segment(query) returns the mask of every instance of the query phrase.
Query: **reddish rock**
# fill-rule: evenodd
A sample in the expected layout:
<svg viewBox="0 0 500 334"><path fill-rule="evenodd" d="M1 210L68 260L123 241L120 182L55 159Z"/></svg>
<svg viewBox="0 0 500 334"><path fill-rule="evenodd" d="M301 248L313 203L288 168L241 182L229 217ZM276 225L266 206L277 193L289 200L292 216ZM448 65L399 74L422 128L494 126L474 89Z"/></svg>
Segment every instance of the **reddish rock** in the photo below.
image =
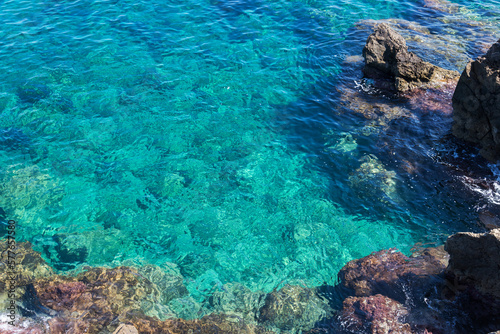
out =
<svg viewBox="0 0 500 334"><path fill-rule="evenodd" d="M445 244L445 249L450 255L449 265L447 269L447 273L458 281L463 286L472 286L481 293L500 300L500 229L495 229L487 233L480 234L476 233L458 233L453 235L448 238Z"/></svg>
<svg viewBox="0 0 500 334"><path fill-rule="evenodd" d="M409 324L404 322L404 317L408 314L408 310L401 304L387 297L380 295L365 297L351 297L344 300L343 308L339 317L339 321L341 325L341 330L343 333L370 334L386 334L391 333L408 334L413 333Z"/></svg>
<svg viewBox="0 0 500 334"><path fill-rule="evenodd" d="M402 287L402 283L409 283L409 287L415 291L429 286L429 280L435 276L441 274L445 268L444 264L430 253L426 253L416 257L409 258L401 253L394 250L382 250L384 251L375 252L363 258L351 261L344 266L340 271L338 276L341 284L345 287L352 290L355 296L368 296L376 294L382 294L402 302L406 300L408 292Z"/></svg>
<svg viewBox="0 0 500 334"><path fill-rule="evenodd" d="M451 81L444 84L438 89L436 88L431 88L427 89L419 88L404 93L403 96L408 99L409 102L412 109L417 109L424 113L441 113L447 115L451 115L453 111L452 104L452 97L456 87L457 82Z"/></svg>
<svg viewBox="0 0 500 334"><path fill-rule="evenodd" d="M394 88L396 91L403 92L417 88L434 88L457 81L459 75L457 72L446 70L424 61L413 53L408 51L405 39L385 23L381 23L376 28L373 34L370 35L363 50L363 56L365 59L365 66L363 71L367 77L376 79L385 78L393 78L394 82Z"/></svg>

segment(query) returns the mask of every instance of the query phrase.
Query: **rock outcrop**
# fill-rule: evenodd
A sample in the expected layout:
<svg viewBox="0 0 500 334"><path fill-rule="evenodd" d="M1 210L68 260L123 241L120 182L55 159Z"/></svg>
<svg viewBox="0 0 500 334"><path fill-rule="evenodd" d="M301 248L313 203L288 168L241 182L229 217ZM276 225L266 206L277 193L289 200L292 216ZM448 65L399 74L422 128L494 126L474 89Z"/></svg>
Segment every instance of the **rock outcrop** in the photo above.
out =
<svg viewBox="0 0 500 334"><path fill-rule="evenodd" d="M495 162L500 158L500 39L492 46L484 56L478 58L474 61L469 62L462 74L457 85L453 98L453 134L457 137L474 143L478 143L481 147L480 154L488 160Z"/></svg>
<svg viewBox="0 0 500 334"><path fill-rule="evenodd" d="M375 79L394 79L393 87L396 91L403 92L417 88L431 88L455 82L459 75L457 72L446 70L424 61L413 53L408 51L405 39L386 24L381 22L376 28L373 34L369 35L366 45L363 50L363 56L365 59L365 66L363 70L365 76Z"/></svg>

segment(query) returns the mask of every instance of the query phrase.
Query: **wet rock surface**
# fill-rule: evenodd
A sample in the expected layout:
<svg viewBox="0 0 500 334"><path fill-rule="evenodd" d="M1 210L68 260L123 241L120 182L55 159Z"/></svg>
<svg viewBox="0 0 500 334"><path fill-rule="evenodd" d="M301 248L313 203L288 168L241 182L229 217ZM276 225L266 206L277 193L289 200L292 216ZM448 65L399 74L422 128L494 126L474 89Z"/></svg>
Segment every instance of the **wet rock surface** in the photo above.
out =
<svg viewBox="0 0 500 334"><path fill-rule="evenodd" d="M354 260L346 264L339 273L340 284L351 290L354 296L368 296L378 294L382 294L403 303L413 294L418 295L429 286L429 280L443 272L446 266L436 257L429 251L425 251L420 255L416 257L410 258L395 250L385 250L376 252L358 260Z"/></svg>
<svg viewBox="0 0 500 334"><path fill-rule="evenodd" d="M500 158L500 54L500 39L492 46L484 56L480 57L475 60L468 63L460 78L453 96L453 134L457 137L464 140L479 144L481 148L480 154L487 159L494 162Z"/></svg>
<svg viewBox="0 0 500 334"><path fill-rule="evenodd" d="M477 233L458 233L451 236L447 239L445 246L446 251L450 254L450 261L447 269L447 273L455 278L461 285L468 286L472 286L482 294L489 295L500 300L500 229L495 229L489 232L481 234Z"/></svg>
<svg viewBox="0 0 500 334"><path fill-rule="evenodd" d="M260 309L259 322L277 327L284 330L298 329L307 330L314 327L315 323L330 315L331 310L326 300L320 297L316 294L315 290L299 286L285 285L282 289L269 293L265 299L264 306Z"/></svg>
<svg viewBox="0 0 500 334"><path fill-rule="evenodd" d="M376 28L374 33L369 36L365 47L363 50L363 56L365 60L364 74L368 77L376 79L394 78L394 90L403 92L417 88L431 88L455 81L458 77L458 73L441 68L424 61L413 53L408 51L405 39L394 31L389 25L381 22Z"/></svg>
<svg viewBox="0 0 500 334"><path fill-rule="evenodd" d="M8 272L10 272L8 262L9 260L7 251L3 251L0 255L0 292L3 292L6 288L7 281L8 282L14 281L18 286L25 286L32 283L37 279L43 277L47 277L53 275L54 273L53 269L44 261L39 253L32 250L30 243L26 242L16 243L15 255L15 276L13 280L8 280ZM5 250L7 249L7 240L0 240L0 249Z"/></svg>
<svg viewBox="0 0 500 334"><path fill-rule="evenodd" d="M220 291L215 291L210 298L210 303L216 312L231 315L235 315L245 320L253 320L257 318L259 314L259 311L264 305L266 295L263 291L252 292L250 289L239 283L226 283Z"/></svg>

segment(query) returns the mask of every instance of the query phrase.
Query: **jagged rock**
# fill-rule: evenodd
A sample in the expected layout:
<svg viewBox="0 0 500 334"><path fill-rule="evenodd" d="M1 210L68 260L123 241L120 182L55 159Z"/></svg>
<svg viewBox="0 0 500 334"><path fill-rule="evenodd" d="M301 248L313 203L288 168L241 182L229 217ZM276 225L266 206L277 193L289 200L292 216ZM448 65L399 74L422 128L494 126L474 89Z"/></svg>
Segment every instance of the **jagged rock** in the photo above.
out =
<svg viewBox="0 0 500 334"><path fill-rule="evenodd" d="M46 307L59 312L58 319L52 321L51 328L62 333L78 333L82 332L95 333L113 326L112 322L118 317L130 311L140 311L141 300L152 299L157 303L159 298L152 283L140 276L136 270L128 267L118 267L113 269L103 268L93 268L74 277L55 276L38 280L34 285L41 304Z"/></svg>
<svg viewBox="0 0 500 334"><path fill-rule="evenodd" d="M213 293L209 300L211 305L215 310L217 312L230 315L233 314L238 316L246 320L254 320L258 315L258 311L263 305L266 294L262 291L252 292L250 289L239 283L226 283L221 290Z"/></svg>
<svg viewBox="0 0 500 334"><path fill-rule="evenodd" d="M445 250L450 254L450 258L447 272L453 276L461 285L468 286L472 286L481 293L495 298L500 300L500 229L495 229L487 233L482 234L466 232L454 234L448 238L445 244Z"/></svg>
<svg viewBox="0 0 500 334"><path fill-rule="evenodd" d="M344 299L343 308L341 312L339 321L341 325L341 329L342 333L369 334L384 334L393 333L408 334L413 333L409 324L403 322L402 318L408 314L407 309L401 304L387 297L377 294L377 295L366 297L351 297Z"/></svg>
<svg viewBox="0 0 500 334"><path fill-rule="evenodd" d="M53 275L54 273L53 269L42 259L40 253L33 251L31 244L28 242L21 242L16 244L16 248L12 251L15 253L14 280L8 280L7 278L10 272L8 263L9 259L7 251L3 251L0 254L0 292L4 291L10 281L14 281L17 287L21 287L32 283L37 279L41 277L47 277ZM0 249L7 250L7 244L7 240L0 240Z"/></svg>
<svg viewBox="0 0 500 334"><path fill-rule="evenodd" d="M330 307L326 301L318 296L315 290L306 288L299 286L292 286L288 284L278 291L275 290L267 295L264 306L260 309L259 322L277 327L282 330L289 330L293 329L308 330L312 328L320 320L329 316L331 312Z"/></svg>
<svg viewBox="0 0 500 334"><path fill-rule="evenodd" d="M135 327L131 325L122 324L112 333L115 334L139 334L138 330Z"/></svg>
<svg viewBox="0 0 500 334"><path fill-rule="evenodd" d="M488 160L495 162L500 158L500 45L500 39L492 46L484 56L478 58L474 61L468 63L460 78L453 96L453 134L457 137L471 142L480 144L481 148L480 154Z"/></svg>
<svg viewBox="0 0 500 334"><path fill-rule="evenodd" d="M458 73L453 71L446 70L422 60L412 52L409 52L405 41L403 37L397 33L385 23L381 23L376 28L374 33L370 35L363 50L363 56L365 60L364 74L368 77L376 79L394 78L394 89L400 92L403 92L417 88L427 88L438 87L444 84L455 81L458 77Z"/></svg>
<svg viewBox="0 0 500 334"><path fill-rule="evenodd" d="M420 256L409 258L401 253L394 250L382 250L384 251L375 252L363 258L351 261L344 266L338 273L340 284L351 290L355 296L368 296L378 294L382 294L402 303L404 303L410 294L417 295L422 293L422 290L428 289L434 276L441 274L445 270L445 265L430 252L423 252Z"/></svg>
<svg viewBox="0 0 500 334"><path fill-rule="evenodd" d="M126 317L130 323L131 323L138 329L139 333L158 334L170 333L175 334L193 333L202 334L232 334L236 333L245 334L272 334L273 332L260 326L249 324L237 317L220 314L214 314L198 319L193 320L175 319L160 321L154 318L147 317L139 313L129 313Z"/></svg>

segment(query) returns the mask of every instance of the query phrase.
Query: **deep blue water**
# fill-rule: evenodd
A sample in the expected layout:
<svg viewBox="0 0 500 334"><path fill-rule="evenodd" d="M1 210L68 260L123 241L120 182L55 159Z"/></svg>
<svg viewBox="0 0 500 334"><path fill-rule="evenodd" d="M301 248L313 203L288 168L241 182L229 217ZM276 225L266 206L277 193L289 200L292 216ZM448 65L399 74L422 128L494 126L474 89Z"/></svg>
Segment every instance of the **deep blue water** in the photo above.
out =
<svg viewBox="0 0 500 334"><path fill-rule="evenodd" d="M337 271L347 262L377 250L395 247L408 254L415 245L441 245L450 233L477 229L477 212L497 209L496 176L476 152L452 138L450 113L421 110L404 100L369 91L369 82L362 81L360 54L375 20L388 19L401 30L410 48L423 58L448 69L462 71L469 58L476 58L500 37L500 4L496 1L427 2L423 1L219 1L111 1L0 1L0 206L3 218L18 220L21 240L29 240L51 265L63 272L87 266L103 266L155 264L174 269L183 276L193 308L180 311L177 300L168 305L178 315L192 318L211 311L202 302L215 288L234 281L267 292L286 283L314 285L335 284ZM396 108L389 117L380 110L365 111L378 104Z"/></svg>

